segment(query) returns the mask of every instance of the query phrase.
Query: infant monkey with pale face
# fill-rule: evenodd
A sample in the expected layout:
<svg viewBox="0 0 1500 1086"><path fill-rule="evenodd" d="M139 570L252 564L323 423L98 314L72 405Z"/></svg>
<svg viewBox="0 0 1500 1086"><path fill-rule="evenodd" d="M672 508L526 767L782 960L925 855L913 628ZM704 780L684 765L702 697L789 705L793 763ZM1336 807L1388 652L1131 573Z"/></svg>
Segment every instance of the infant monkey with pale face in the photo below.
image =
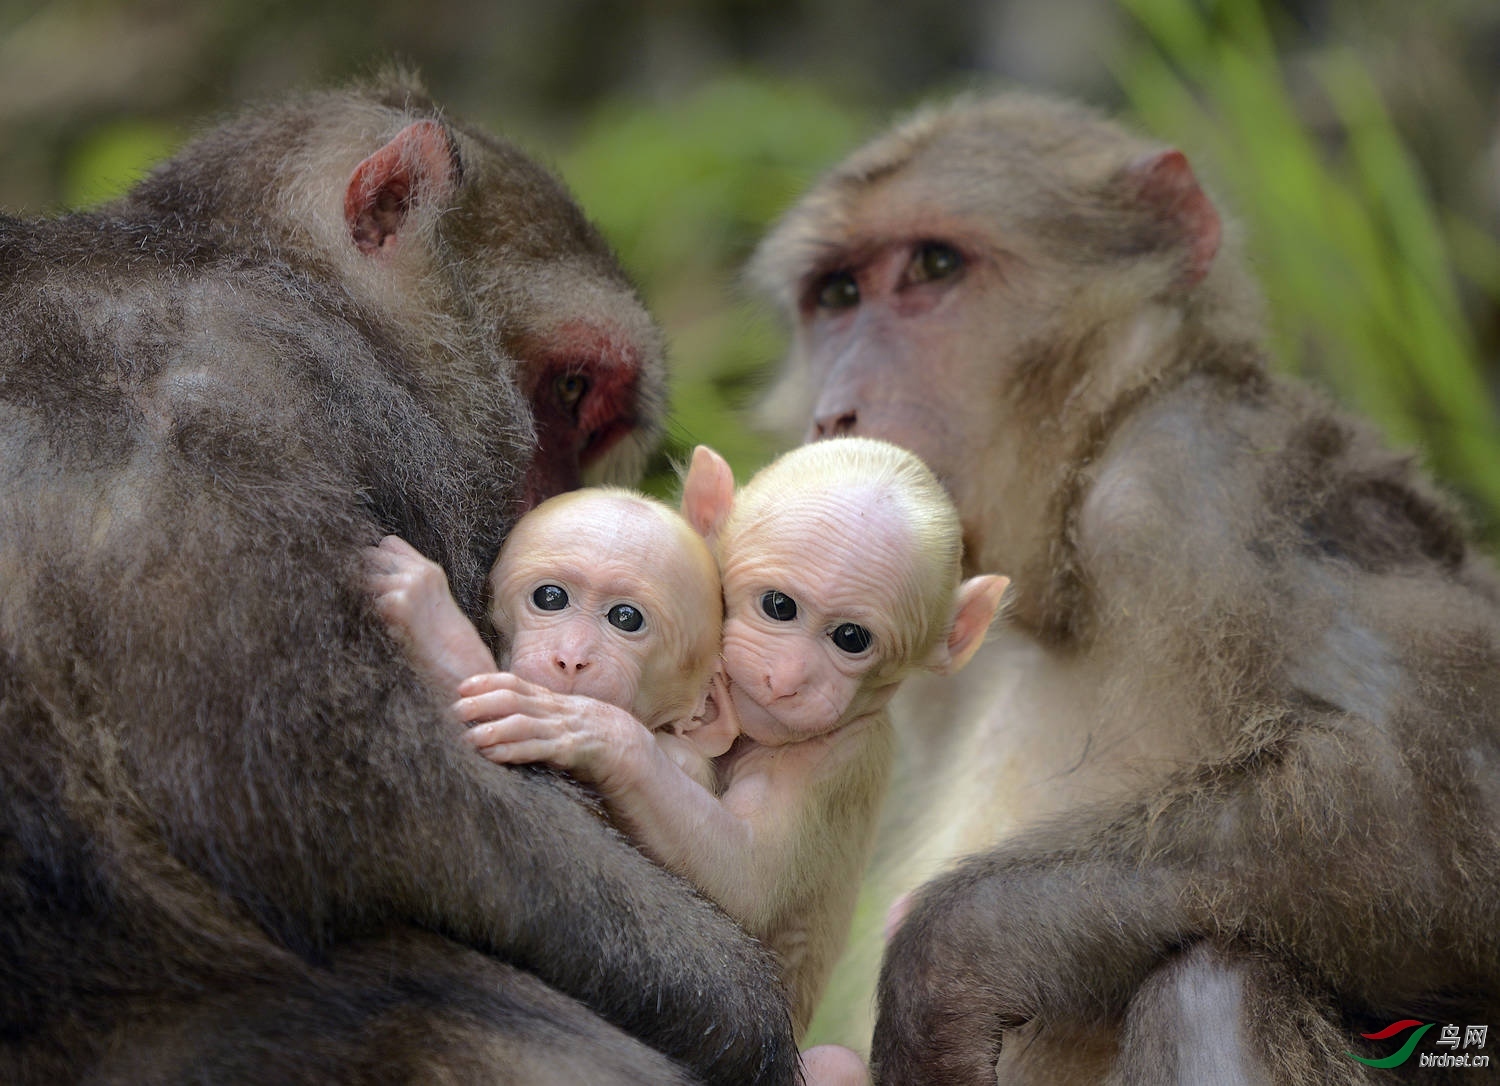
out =
<svg viewBox="0 0 1500 1086"><path fill-rule="evenodd" d="M673 509L636 492L604 486L561 494L534 508L511 532L491 573L492 618L508 647L504 673L452 597L442 569L398 537L386 537L372 555L370 585L377 609L431 683L463 699L456 708L465 722L487 721L495 699L474 696L502 691L514 731L531 733L531 740L495 745L493 730L473 729L465 737L492 760L510 763L549 761L598 786L607 774L615 745L649 741L704 789L718 787L710 760L726 752L738 733L731 715L716 711L725 698L709 694L717 674L723 603L717 567L707 544ZM558 758L558 746L567 744L567 759Z"/></svg>
<svg viewBox="0 0 1500 1086"><path fill-rule="evenodd" d="M847 933L891 766L894 741L885 707L903 677L919 668L949 674L963 667L984 639L1007 581L991 575L960 582L961 531L955 509L938 481L916 456L887 442L841 437L800 447L761 470L736 494L728 464L706 447L697 449L684 485L683 514L716 547L724 593L723 669L742 738L718 764L724 788L719 803L688 822L675 821L653 803L663 792L651 787L621 801L618 816L650 855L685 875L778 954L792 998L794 1029L802 1036Z"/></svg>
<svg viewBox="0 0 1500 1086"><path fill-rule="evenodd" d="M984 575L959 584L960 530L955 510L937 480L916 456L885 442L843 437L796 449L760 472L736 494L729 465L707 448L698 448L684 484L683 515L716 549L724 604L692 601L676 583L650 593L651 604L621 603L628 575L661 581L664 546L628 537L621 522L551 531L549 506L587 500L575 493L542 505L512 533L492 575L496 627L512 639L508 674L476 674L460 682L457 712L474 726L466 736L486 757L500 763L548 762L596 786L613 818L647 854L693 883L777 953L788 988L798 1037L806 1029L848 928L891 765L893 738L884 708L903 676L919 668L950 674L963 666L982 642L1007 581ZM723 615L722 680L707 700L709 672L681 684L678 705L664 712L639 691L670 688L670 681L644 682L630 699L588 681L584 657L550 645L545 659L533 659L528 640L553 609L570 605L576 593L601 633L624 606L661 625ZM381 606L429 673L449 680L492 663L458 609L404 602L401 615ZM589 694L635 713L658 738L656 742L625 713L604 712L578 695ZM693 772L694 762L664 738L714 760L716 778ZM808 1075L841 1064L838 1055L814 1049ZM605 569L622 583L592 583ZM674 657L666 675L686 671Z"/></svg>

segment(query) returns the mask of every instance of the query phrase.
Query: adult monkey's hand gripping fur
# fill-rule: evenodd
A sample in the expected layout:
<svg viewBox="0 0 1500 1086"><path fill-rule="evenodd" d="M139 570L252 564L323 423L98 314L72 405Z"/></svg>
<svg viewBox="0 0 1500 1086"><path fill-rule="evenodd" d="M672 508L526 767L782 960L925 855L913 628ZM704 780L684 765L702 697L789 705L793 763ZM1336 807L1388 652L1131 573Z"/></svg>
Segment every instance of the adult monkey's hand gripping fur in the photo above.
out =
<svg viewBox="0 0 1500 1086"><path fill-rule="evenodd" d="M517 509L593 467L630 474L630 446L650 443L661 404L660 340L604 244L557 182L510 146L446 121L415 88L399 85L299 99L211 130L112 207L41 222L0 219L0 760L0 1078L7 1082L624 1081L790 1082L796 1060L782 999L769 964L723 917L608 831L565 781L490 765L458 742L459 727L413 673L364 600L359 549L394 531L443 564L469 616L482 622L483 578Z"/></svg>

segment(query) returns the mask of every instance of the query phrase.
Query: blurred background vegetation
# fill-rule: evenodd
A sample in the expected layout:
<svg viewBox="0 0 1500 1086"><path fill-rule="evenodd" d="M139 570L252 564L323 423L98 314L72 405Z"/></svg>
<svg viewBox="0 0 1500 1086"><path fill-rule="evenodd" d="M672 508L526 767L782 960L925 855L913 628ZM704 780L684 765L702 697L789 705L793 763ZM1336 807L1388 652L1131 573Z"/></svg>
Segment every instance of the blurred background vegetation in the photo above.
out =
<svg viewBox="0 0 1500 1086"><path fill-rule="evenodd" d="M920 4L872 0L655 0L631 5L614 0L269 0L71 0L46 4L0 0L0 206L13 213L47 213L106 199L214 115L254 99L339 80L394 59L416 66L449 109L506 133L558 167L619 250L671 339L675 391L670 453L704 440L722 448L743 474L774 451L742 418L781 350L781 328L738 287L737 270L767 223L822 169L905 109L957 90L1019 83L1084 97L1185 148L1205 181L1242 222L1267 295L1280 365L1314 378L1422 456L1464 500L1486 539L1500 542L1500 439L1494 400L1500 364L1500 128L1500 5L1491 0L970 0Z"/></svg>
<svg viewBox="0 0 1500 1086"><path fill-rule="evenodd" d="M669 453L703 440L724 450L742 476L771 456L773 443L745 425L745 410L782 351L782 329L738 287L738 270L766 225L823 169L905 109L961 89L1021 84L1083 97L1186 149L1200 176L1241 222L1267 296L1280 366L1314 379L1424 457L1462 499L1492 547L1500 541L1500 429L1495 422L1500 350L1500 2L1484 0L958 0L903 3L895 0L548 0L219 0L72 0L42 4L0 0L0 206L12 213L43 214L108 198L215 114L252 100L363 73L393 58L414 65L450 110L507 134L558 168L616 246L672 341L674 404Z"/></svg>

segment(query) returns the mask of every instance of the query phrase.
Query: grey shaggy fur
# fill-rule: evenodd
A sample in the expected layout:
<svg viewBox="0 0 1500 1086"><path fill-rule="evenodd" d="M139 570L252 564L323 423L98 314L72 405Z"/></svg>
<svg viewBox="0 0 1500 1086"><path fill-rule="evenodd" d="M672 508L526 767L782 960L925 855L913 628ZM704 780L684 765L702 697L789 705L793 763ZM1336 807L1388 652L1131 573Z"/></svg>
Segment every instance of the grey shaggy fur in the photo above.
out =
<svg viewBox="0 0 1500 1086"><path fill-rule="evenodd" d="M632 330L655 334L607 249L558 182L510 146L445 121L414 86L322 94L246 114L203 136L113 207L39 222L0 218L0 750L0 1080L10 1083L353 1082L790 1082L796 1063L783 996L765 956L721 915L618 838L561 778L489 765L456 743L457 726L407 665L362 598L360 548L396 531L444 565L468 613L482 622L483 579L511 520L531 448L531 424L503 346L508 329L567 308L572 297L603 298ZM452 149L438 200L411 193L397 246L375 259L354 249L342 208L349 171L415 120L438 120Z"/></svg>

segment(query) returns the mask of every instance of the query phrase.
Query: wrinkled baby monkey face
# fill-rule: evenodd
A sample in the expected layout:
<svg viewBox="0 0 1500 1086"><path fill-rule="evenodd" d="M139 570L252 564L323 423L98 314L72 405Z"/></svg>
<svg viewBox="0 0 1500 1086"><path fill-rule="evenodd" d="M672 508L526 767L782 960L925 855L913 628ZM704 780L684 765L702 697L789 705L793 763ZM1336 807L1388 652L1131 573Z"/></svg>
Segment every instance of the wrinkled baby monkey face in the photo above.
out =
<svg viewBox="0 0 1500 1086"><path fill-rule="evenodd" d="M819 736L880 706L891 669L888 665L899 642L894 597L907 590L911 579L906 548L876 525L881 519L833 503L818 515L789 518L768 531L744 534L723 569L726 610L723 658L742 732L763 745L773 746Z"/></svg>
<svg viewBox="0 0 1500 1086"><path fill-rule="evenodd" d="M518 620L511 644L508 670L557 692L590 696L635 712L645 660L660 642L658 617L643 599L642 585L627 578L597 578L576 563L559 562L519 585L509 611Z"/></svg>
<svg viewBox="0 0 1500 1086"><path fill-rule="evenodd" d="M719 620L717 580L707 553L699 560L683 549L683 540L697 538L639 503L580 492L537 508L517 526L493 575L496 625L510 642L504 666L521 677L560 693L590 696L628 710L652 730L671 721L686 720L699 708L711 673L712 651L698 651L703 664L695 670L683 667L691 646L706 639L715 643Z"/></svg>

